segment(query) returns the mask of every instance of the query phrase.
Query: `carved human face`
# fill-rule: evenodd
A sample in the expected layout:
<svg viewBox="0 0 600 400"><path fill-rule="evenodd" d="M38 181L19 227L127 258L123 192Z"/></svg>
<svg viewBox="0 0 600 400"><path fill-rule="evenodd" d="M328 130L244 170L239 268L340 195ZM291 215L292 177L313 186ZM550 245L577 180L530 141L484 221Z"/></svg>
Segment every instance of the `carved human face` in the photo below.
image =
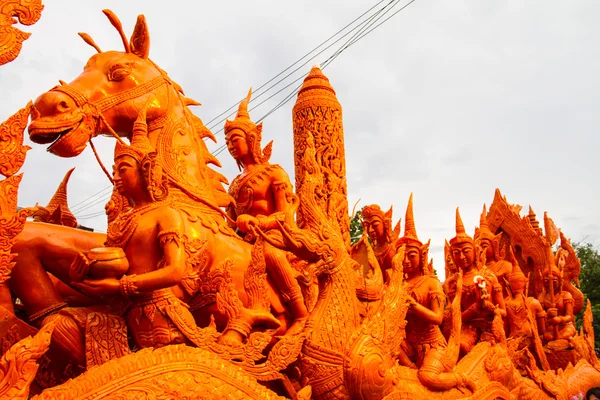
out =
<svg viewBox="0 0 600 400"><path fill-rule="evenodd" d="M560 248L557 254L558 260L557 265L559 269L563 269L565 266L568 253L565 251L561 249Z"/></svg>
<svg viewBox="0 0 600 400"><path fill-rule="evenodd" d="M418 247L408 246L406 249L403 262L403 266L404 272L413 272L419 270L420 266L420 253Z"/></svg>
<svg viewBox="0 0 600 400"><path fill-rule="evenodd" d="M452 254L455 265L464 270L468 269L474 266L475 256L474 246L470 243L466 242L467 243L462 243L452 246Z"/></svg>
<svg viewBox="0 0 600 400"><path fill-rule="evenodd" d="M552 284L554 293L558 293L560 289L560 281L559 277L554 274L550 275L552 276L544 276L543 280L544 282L544 286L547 292L551 291L550 290L550 284Z"/></svg>
<svg viewBox="0 0 600 400"><path fill-rule="evenodd" d="M486 259L486 262L492 261L495 259L494 255L494 251L492 243L489 239L481 239L480 244L482 251L485 255Z"/></svg>
<svg viewBox="0 0 600 400"><path fill-rule="evenodd" d="M228 150L232 157L236 160L238 160L248 155L250 151L248 143L246 137L245 133L240 129L235 128L226 135L226 142Z"/></svg>
<svg viewBox="0 0 600 400"><path fill-rule="evenodd" d="M522 276L522 277L515 278L511 278L509 284L510 284L510 288L514 295L515 294L519 294L523 292L525 288L527 280L526 277Z"/></svg>
<svg viewBox="0 0 600 400"><path fill-rule="evenodd" d="M128 198L136 197L144 191L145 183L144 178L138 162L130 156L126 156L118 157L113 168L113 176L115 188L117 189L118 193Z"/></svg>
<svg viewBox="0 0 600 400"><path fill-rule="evenodd" d="M368 220L365 220L365 228L370 239L375 243L380 245L384 244L385 240L385 229L384 222L378 217L374 217Z"/></svg>

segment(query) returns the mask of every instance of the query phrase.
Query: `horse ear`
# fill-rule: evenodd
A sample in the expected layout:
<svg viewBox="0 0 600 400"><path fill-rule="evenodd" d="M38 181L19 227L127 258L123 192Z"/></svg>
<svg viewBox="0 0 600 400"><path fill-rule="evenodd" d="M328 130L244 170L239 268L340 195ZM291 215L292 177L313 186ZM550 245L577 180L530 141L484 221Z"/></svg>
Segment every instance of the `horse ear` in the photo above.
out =
<svg viewBox="0 0 600 400"><path fill-rule="evenodd" d="M135 26L134 31L130 40L130 48L132 53L144 59L147 59L149 55L150 43L150 37L149 32L144 15L139 15Z"/></svg>

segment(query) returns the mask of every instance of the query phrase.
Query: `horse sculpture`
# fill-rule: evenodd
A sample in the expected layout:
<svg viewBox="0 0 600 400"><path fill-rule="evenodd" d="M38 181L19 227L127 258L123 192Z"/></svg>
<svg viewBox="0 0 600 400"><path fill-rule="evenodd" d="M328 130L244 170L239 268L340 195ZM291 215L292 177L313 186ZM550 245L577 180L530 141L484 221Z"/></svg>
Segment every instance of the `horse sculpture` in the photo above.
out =
<svg viewBox="0 0 600 400"><path fill-rule="evenodd" d="M226 320L214 303L219 279L215 267L224 263L226 258L231 261L231 273L240 299L245 306L248 301L244 288L244 273L251 262L251 245L239 239L235 232L227 226L221 207L230 203L231 199L221 184L227 180L207 164L221 165L210 153L202 139L215 137L188 108L198 103L184 96L181 88L167 76L165 72L149 59L150 38L145 18L139 15L131 40L127 40L117 16L105 9L106 14L121 36L125 50L103 52L87 34L80 34L84 40L98 51L87 63L82 74L69 84L62 81L60 85L43 94L35 101L29 132L32 142L49 145L48 151L60 157L76 157L96 135L112 135L118 140L131 136L133 124L141 108L147 106L148 137L156 152L168 181L168 190L185 221L185 234L189 240L188 255L194 264L179 294L189 304L199 325L207 326L211 315L215 316L218 324ZM23 303L31 321L35 322L66 305L52 284L47 271L65 283L70 284L69 267L78 253L103 246L106 235L41 223L27 223L13 250L18 254L11 282L14 291ZM271 284L269 289L272 312L284 323L286 311Z"/></svg>
<svg viewBox="0 0 600 400"><path fill-rule="evenodd" d="M462 315L461 310L462 273L457 274L457 296L448 308L450 323L448 347L439 353L437 368L418 371L400 344L405 340L406 314L416 304L403 279L405 244L395 249L389 280L383 287L380 273L368 278L351 255L338 220L333 222L326 210L328 202L327 172L316 156L314 135L304 137L302 183L297 195L286 192L291 209L273 214L280 236L268 235L260 225L250 227L257 239L254 247L241 240L229 226L221 209L232 201L221 185L226 179L207 166L219 162L208 152L203 139L215 137L187 107L198 104L184 96L180 87L149 59L149 35L144 16L139 16L131 40L127 40L117 17L108 10L103 11L120 34L125 50L103 52L86 33L80 36L99 53L91 57L80 76L70 83L64 83L41 95L32 107L31 141L49 145L48 151L62 157L76 157L99 134L131 139L138 114L144 115L144 137L155 150L162 175L173 206L183 218L188 271L182 282L171 290L187 303L201 329L189 324L189 339L197 348L176 344L131 353L125 335L114 340L122 331L118 316L102 311L108 300L74 296L68 305L52 283L55 277L70 285L80 253L103 246L107 235L38 222L27 224L12 249L17 255L10 282L12 290L22 302L31 324L43 327L34 338L21 339L0 357L0 396L7 393L20 400L28 397L38 358L44 365L43 355L50 344L75 341L76 337L61 337L63 319L50 318L68 306L93 305L97 307L86 316L89 328L97 331L103 317L108 328L86 350L87 371L62 384L43 378L49 388L36 398L156 397L161 398L279 398L284 391L294 399L408 399L565 398L577 389L600 383L600 367L594 353L591 305L587 306L582 335L574 340L574 349L588 358L557 372L539 370L532 358L523 366L528 375L516 371L513 350L507 345L501 317L494 320L489 341L482 341L458 362ZM262 248L263 240L298 257L295 266L309 279L318 279L318 297L300 334L280 336L273 345L273 330L250 332L245 343L223 340L211 319L212 314L222 324L244 306L251 310L269 308L283 322L288 317L274 286L265 279L266 262ZM470 380L445 391L430 383L449 368ZM115 193L107 206L108 223L126 203ZM379 300L361 317L359 298ZM77 320L77 309L71 308L62 311ZM369 247L365 241L366 257L357 257L370 264ZM109 348L112 341L124 344L124 348ZM171 308L173 319L185 319ZM43 364L37 376L47 375ZM296 223L295 212L302 216Z"/></svg>

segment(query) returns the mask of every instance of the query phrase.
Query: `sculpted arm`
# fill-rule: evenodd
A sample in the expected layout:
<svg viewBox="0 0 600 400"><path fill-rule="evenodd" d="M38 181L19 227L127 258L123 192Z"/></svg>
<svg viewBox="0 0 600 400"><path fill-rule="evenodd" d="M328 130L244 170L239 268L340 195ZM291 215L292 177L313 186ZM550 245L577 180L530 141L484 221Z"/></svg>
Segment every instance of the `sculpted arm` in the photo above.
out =
<svg viewBox="0 0 600 400"><path fill-rule="evenodd" d="M163 260L153 271L138 275L132 275L128 277L139 292L148 292L177 285L184 276L186 265L186 256L182 238L183 225L181 217L177 211L169 208L161 211L158 221L158 240L163 251Z"/></svg>
<svg viewBox="0 0 600 400"><path fill-rule="evenodd" d="M271 189L273 196L275 213L268 216L263 216L260 218L260 225L261 229L273 229L278 227L277 221L277 215L281 216L281 213L285 213L290 209L290 204L287 199L287 195L293 190L289 178L283 169L278 168L273 171L273 175L271 177Z"/></svg>
<svg viewBox="0 0 600 400"><path fill-rule="evenodd" d="M288 176L283 169L276 169L273 178L272 189L274 194L275 204L275 208L277 212L285 212L289 210L290 205L287 199L287 193L292 192L292 186Z"/></svg>
<svg viewBox="0 0 600 400"><path fill-rule="evenodd" d="M502 287L498 281L498 280L494 275L492 282L492 300L495 305L500 313L500 314L504 319L506 316L506 309L502 289Z"/></svg>
<svg viewBox="0 0 600 400"><path fill-rule="evenodd" d="M546 329L546 314L541 304L537 299L531 298L531 302L529 306L532 315L535 319L537 324L538 332L542 337Z"/></svg>
<svg viewBox="0 0 600 400"><path fill-rule="evenodd" d="M557 318L562 318L561 323L565 323L574 322L574 300L572 296L569 292L563 292L564 294L563 300L564 306L564 315L563 317L559 317Z"/></svg>
<svg viewBox="0 0 600 400"><path fill-rule="evenodd" d="M237 215L235 211L234 207L231 203L227 208L227 215L232 219L230 220L236 221L237 219ZM228 220L227 223L229 226L231 228L235 230L236 228L236 224Z"/></svg>
<svg viewBox="0 0 600 400"><path fill-rule="evenodd" d="M428 296L430 300L430 309L424 306L415 302L412 306L411 311L417 317L435 325L442 325L443 317L445 297L440 283L436 281L432 284L427 286L427 290L429 291Z"/></svg>

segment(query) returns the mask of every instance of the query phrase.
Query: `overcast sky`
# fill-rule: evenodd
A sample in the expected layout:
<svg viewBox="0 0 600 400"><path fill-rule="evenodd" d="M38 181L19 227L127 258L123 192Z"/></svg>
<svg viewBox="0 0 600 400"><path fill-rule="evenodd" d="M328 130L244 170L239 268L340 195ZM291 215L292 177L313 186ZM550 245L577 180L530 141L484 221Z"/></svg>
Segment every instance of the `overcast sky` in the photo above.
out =
<svg viewBox="0 0 600 400"><path fill-rule="evenodd" d="M414 193L414 211L419 239L433 239L430 254L438 271L443 271L443 243L454 236L454 209L459 205L465 224L473 233L483 204L491 202L498 186L512 204L532 205L540 218L546 210L569 238L600 244L599 172L600 80L600 1L522 1L518 2L418 0L347 50L325 69L343 108L350 208L360 197L362 205L376 203L385 209L394 205L394 220L403 216L410 191ZM122 49L119 37L100 10L109 7L120 17L129 36L139 13L146 15L151 37L150 57L184 88L186 95L204 104L194 111L207 123L245 95L250 86L260 86L375 4L377 0L279 1L118 1L46 0L41 20L34 26L22 28L32 33L16 61L0 68L0 121L62 80L69 81L76 77L94 51L77 36L78 31L88 32L102 49ZM96 196L90 207L74 206L110 185L88 149L76 159L60 159L45 152L45 146L33 145L23 169L25 175L20 188L20 205L46 204L66 171L76 165L69 188L69 202L82 224L104 231L107 223L101 213L107 196ZM264 121L263 142L275 139L272 162L281 164L293 176L292 108L296 97ZM251 112L251 117L258 120L290 92L293 86ZM105 164L111 165L114 140L101 138L96 141ZM238 171L227 151L219 154L225 176L232 180ZM331 55L341 42L301 68L286 84ZM214 129L219 141L211 150L223 144L222 122Z"/></svg>

